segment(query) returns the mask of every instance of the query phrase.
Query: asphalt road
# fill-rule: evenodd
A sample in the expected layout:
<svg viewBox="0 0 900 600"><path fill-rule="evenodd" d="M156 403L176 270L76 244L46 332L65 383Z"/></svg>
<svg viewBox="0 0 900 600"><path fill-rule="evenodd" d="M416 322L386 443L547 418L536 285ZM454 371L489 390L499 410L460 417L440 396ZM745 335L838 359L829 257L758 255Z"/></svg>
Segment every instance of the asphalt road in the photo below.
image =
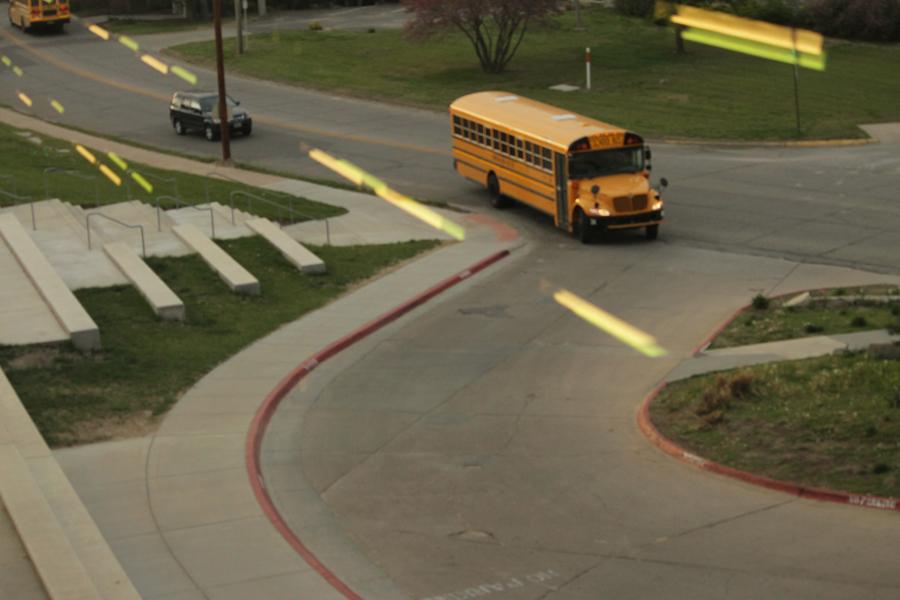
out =
<svg viewBox="0 0 900 600"><path fill-rule="evenodd" d="M280 419L285 434L295 436L306 474L345 530L410 598L436 598L447 594L529 598L896 598L900 592L896 558L900 549L900 521L892 514L810 502L740 484L674 462L649 445L633 424L638 402L719 320L756 293L878 280L882 277L840 267L900 275L899 151L887 145L811 149L686 146L654 144L655 173L669 178L667 221L658 242L648 244L640 234L622 234L608 244L584 247L551 228L548 218L520 207L501 214L530 240L530 251L499 272L316 371L299 394L316 394L316 405L301 419ZM483 190L458 178L450 168L445 115L341 98L232 77L229 90L254 113L255 134L232 145L237 160L303 175L328 176L297 151L300 139L353 161L401 189L424 198L480 207L487 203ZM166 119L166 98L178 84L141 66L124 47L100 41L74 26L62 36L26 36L5 26L0 31L0 48L26 71L22 79L1 73L0 101L14 106L17 86L36 98L55 97L67 107L62 122L173 150L213 156L217 150L199 137L175 137ZM657 336L671 355L655 361L639 357L563 312L546 291L565 286ZM34 113L56 119L46 101L36 103ZM213 87L209 73L198 69L204 86Z"/></svg>
<svg viewBox="0 0 900 600"><path fill-rule="evenodd" d="M881 272L900 273L896 250L900 245L900 212L896 204L896 187L900 173L900 152L888 145L805 149L793 148L732 148L660 144L654 144L655 174L669 178L667 221L661 233L667 243L826 264L853 266ZM450 167L447 120L444 114L344 98L230 76L228 92L243 102L255 119L253 136L235 139L231 149L236 160L300 175L328 178L333 176L299 153L300 141L319 147L359 164L403 191L422 198L480 207L487 203L483 191L458 177ZM22 89L36 100L31 112L48 119L165 149L210 157L219 156L219 148L198 136L176 137L167 119L167 98L183 83L174 76L162 76L140 63L130 50L114 42L103 42L77 24L70 25L64 34L25 35L5 23L0 28L0 50L24 69L25 76L17 79L9 69L0 70L0 102L23 108L15 94ZM397 19L395 5L337 11L331 23L357 27L366 20ZM204 31L139 38L149 48L208 35ZM508 214L512 222L548 221L545 217L519 207ZM192 67L200 77L200 88L214 89L213 73ZM48 102L53 97L67 107L64 116L57 115Z"/></svg>

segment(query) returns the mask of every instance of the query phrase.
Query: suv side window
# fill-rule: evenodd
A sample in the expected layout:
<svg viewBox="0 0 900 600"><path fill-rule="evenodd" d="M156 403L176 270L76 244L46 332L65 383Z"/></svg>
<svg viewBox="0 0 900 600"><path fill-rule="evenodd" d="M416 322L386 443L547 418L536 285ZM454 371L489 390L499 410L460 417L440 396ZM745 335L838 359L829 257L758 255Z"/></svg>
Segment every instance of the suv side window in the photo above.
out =
<svg viewBox="0 0 900 600"><path fill-rule="evenodd" d="M195 112L201 112L201 108L199 102L195 100L189 100L185 102L185 107Z"/></svg>

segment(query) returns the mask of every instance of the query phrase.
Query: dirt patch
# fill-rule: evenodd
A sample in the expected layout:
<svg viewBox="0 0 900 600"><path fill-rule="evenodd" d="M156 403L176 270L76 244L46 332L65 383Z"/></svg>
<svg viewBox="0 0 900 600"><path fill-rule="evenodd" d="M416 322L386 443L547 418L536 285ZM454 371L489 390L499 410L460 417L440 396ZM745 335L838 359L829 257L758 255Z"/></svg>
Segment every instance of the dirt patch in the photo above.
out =
<svg viewBox="0 0 900 600"><path fill-rule="evenodd" d="M56 361L60 354L58 348L35 348L19 355L9 361L6 368L10 371L21 370L35 368L44 368L52 366Z"/></svg>
<svg viewBox="0 0 900 600"><path fill-rule="evenodd" d="M69 432L56 434L56 446L65 446L106 441L112 441L142 437L155 432L158 428L162 417L153 415L151 411L146 410L124 416L106 417L82 421L78 422Z"/></svg>

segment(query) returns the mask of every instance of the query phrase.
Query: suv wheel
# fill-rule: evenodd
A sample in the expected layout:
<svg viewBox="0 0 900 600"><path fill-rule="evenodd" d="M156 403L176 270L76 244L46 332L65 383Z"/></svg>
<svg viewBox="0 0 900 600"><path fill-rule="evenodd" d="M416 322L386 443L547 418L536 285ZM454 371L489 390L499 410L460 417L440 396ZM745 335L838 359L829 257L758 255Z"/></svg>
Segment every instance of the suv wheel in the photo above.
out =
<svg viewBox="0 0 900 600"><path fill-rule="evenodd" d="M184 135L186 132L186 130L183 125L181 121L177 119L176 118L173 122L173 126L176 133L176 134L180 135Z"/></svg>

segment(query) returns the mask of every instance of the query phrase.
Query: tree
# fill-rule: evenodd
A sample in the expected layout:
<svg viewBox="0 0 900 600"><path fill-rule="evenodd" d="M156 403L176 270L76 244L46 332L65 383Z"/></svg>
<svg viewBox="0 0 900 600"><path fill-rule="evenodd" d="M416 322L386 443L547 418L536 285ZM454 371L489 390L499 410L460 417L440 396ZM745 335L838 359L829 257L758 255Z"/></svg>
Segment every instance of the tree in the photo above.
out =
<svg viewBox="0 0 900 600"><path fill-rule="evenodd" d="M503 71L518 49L530 24L547 18L556 8L559 0L404 0L404 4L414 15L407 25L407 31L412 37L424 39L453 28L462 31L472 44L484 71L490 73L499 73Z"/></svg>

